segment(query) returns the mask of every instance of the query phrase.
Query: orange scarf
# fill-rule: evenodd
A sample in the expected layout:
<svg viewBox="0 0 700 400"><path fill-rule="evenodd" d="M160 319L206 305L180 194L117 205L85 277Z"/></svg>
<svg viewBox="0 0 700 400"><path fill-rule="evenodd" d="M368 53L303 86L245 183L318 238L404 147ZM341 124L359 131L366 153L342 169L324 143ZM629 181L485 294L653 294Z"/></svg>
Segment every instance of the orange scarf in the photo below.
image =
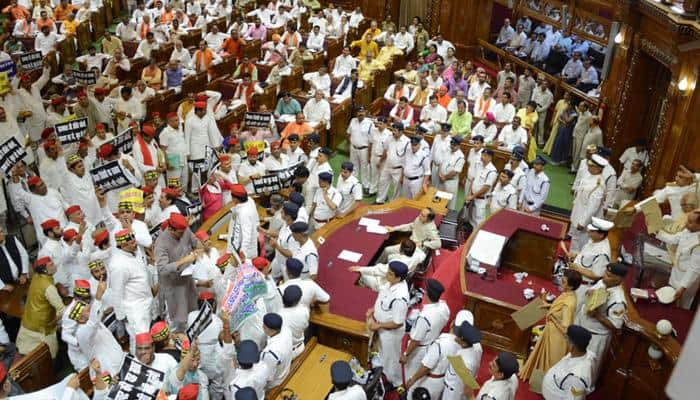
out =
<svg viewBox="0 0 700 400"><path fill-rule="evenodd" d="M405 121L408 116L409 112L411 111L411 107L407 105L406 106L401 113L400 119L403 121L404 119ZM396 110L399 111L401 110Z"/></svg>
<svg viewBox="0 0 700 400"><path fill-rule="evenodd" d="M172 11L168 12L164 12L162 15L161 22L167 23L171 23L173 19L173 15Z"/></svg>
<svg viewBox="0 0 700 400"><path fill-rule="evenodd" d="M394 99L398 101L402 96L403 94L404 88L401 89L401 91L398 91L395 85L394 89L394 93L393 95Z"/></svg>
<svg viewBox="0 0 700 400"><path fill-rule="evenodd" d="M141 24L140 33L140 37L143 41L144 40L146 39L146 35L149 31L150 33L150 25L142 22Z"/></svg>
<svg viewBox="0 0 700 400"><path fill-rule="evenodd" d="M492 98L489 98L488 101L484 102L483 100L483 96L479 98L477 107L479 115L485 115L485 114L490 107L492 103Z"/></svg>

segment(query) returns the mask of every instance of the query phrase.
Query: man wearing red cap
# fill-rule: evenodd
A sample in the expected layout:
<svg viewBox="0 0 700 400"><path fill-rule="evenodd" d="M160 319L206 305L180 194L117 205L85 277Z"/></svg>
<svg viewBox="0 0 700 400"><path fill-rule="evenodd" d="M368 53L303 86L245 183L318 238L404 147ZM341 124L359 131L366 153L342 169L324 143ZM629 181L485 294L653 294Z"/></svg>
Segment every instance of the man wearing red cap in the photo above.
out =
<svg viewBox="0 0 700 400"><path fill-rule="evenodd" d="M113 100L113 110L116 116L117 122L117 132L122 132L127 129L132 121L137 121L143 119L144 115L144 107L140 102L133 94L133 89L128 86L123 86L120 90L120 96Z"/></svg>
<svg viewBox="0 0 700 400"><path fill-rule="evenodd" d="M198 337L198 348L201 354L201 360L199 368L207 377L209 381L209 391L213 398L219 398L223 393L224 384L223 379L224 371L220 368L223 349L219 342L219 338L223 328L223 322L216 312L216 300L213 292L209 291L204 291L199 293L198 300L198 306L201 307L204 302L209 303L215 313L212 317L212 322L202 331ZM187 317L187 325L190 326L196 319L199 313L199 309L189 313Z"/></svg>
<svg viewBox="0 0 700 400"><path fill-rule="evenodd" d="M150 332L146 331L145 332L137 334L135 339L136 347L135 355L138 361L150 367L162 372L166 374L166 379L170 372L178 368L178 362L169 354L155 352L154 343Z"/></svg>
<svg viewBox="0 0 700 400"><path fill-rule="evenodd" d="M194 113L187 116L184 127L185 142L188 156L188 160L196 160L205 158L205 147L219 148L223 140L221 134L214 118L211 114L207 112L207 105L206 101L196 101L194 104Z"/></svg>
<svg viewBox="0 0 700 400"><path fill-rule="evenodd" d="M46 122L47 126L53 126L64 121L70 114L66 106L66 98L63 96L56 96L51 99L50 105L47 111L47 118ZM72 69L69 65L69 70L72 71Z"/></svg>
<svg viewBox="0 0 700 400"><path fill-rule="evenodd" d="M95 358L99 361L102 371L110 372L110 375L116 375L121 365L124 353L120 345L114 337L109 329L103 324L102 320L103 298L107 289L107 282L102 279L97 286L95 297L93 301L86 307L82 310L82 314L77 321L78 325L75 336L80 350L86 360L91 360Z"/></svg>
<svg viewBox="0 0 700 400"><path fill-rule="evenodd" d="M257 229L260 224L259 217L255 203L252 199L249 199L244 187L240 184L236 184L231 188L232 200L234 204L231 209L232 215L228 230L229 240L227 251L231 252L234 256L242 254L247 259L251 259L258 256L258 233Z"/></svg>
<svg viewBox="0 0 700 400"><path fill-rule="evenodd" d="M265 175L266 169L263 163L258 161L259 153L258 149L255 147L250 147L247 151L247 160L241 163L238 169L238 182L244 185L248 194L255 194L254 187L252 181Z"/></svg>
<svg viewBox="0 0 700 400"><path fill-rule="evenodd" d="M125 229L117 232L114 236L117 248L113 248L109 262L109 286L112 291L112 298L120 300L113 303L116 319L125 322L127 331L131 337L131 349L134 349L135 333L149 331L151 318L151 309L153 302L153 294L152 279L144 258L138 254L137 244L132 233Z"/></svg>
<svg viewBox="0 0 700 400"><path fill-rule="evenodd" d="M141 133L135 137L135 144L132 152L133 156L136 161L136 165L143 175L147 170L155 170L162 174L166 167L160 163L159 156L159 146L156 140L155 141L156 132L155 128L149 124L144 124ZM159 179L164 183L164 179Z"/></svg>
<svg viewBox="0 0 700 400"><path fill-rule="evenodd" d="M167 167L166 174L168 178L175 177L179 177L186 188L188 175L185 167L188 153L188 149L186 144L184 135L178 115L174 112L171 112L166 115L167 120L167 124L160 134L160 141L161 149L166 153L166 165Z"/></svg>
<svg viewBox="0 0 700 400"><path fill-rule="evenodd" d="M53 359L56 355L58 350L58 343L56 335L57 322L57 316L62 315L65 309L62 299L54 284L53 276L56 272L56 268L50 257L39 257L33 265L34 271L28 291L20 329L17 336L16 345L20 354L27 354L44 341L48 346Z"/></svg>
<svg viewBox="0 0 700 400"><path fill-rule="evenodd" d="M48 82L50 78L50 67L45 64L41 75L36 81L32 82L31 78L27 75L27 79L20 79L19 88L16 92L15 102L17 105L17 110L25 111L25 118L22 124L22 132L29 135L30 141L34 143L40 140L42 131L46 125L46 111L44 107L41 91Z"/></svg>
<svg viewBox="0 0 700 400"><path fill-rule="evenodd" d="M49 140L43 143L43 146L46 156L40 159L39 170L39 174L47 185L49 187L58 190L63 187L64 179L67 173L67 168L65 159L63 156L62 151L58 142L54 140Z"/></svg>
<svg viewBox="0 0 700 400"><path fill-rule="evenodd" d="M100 207L97 198L91 175L86 169L85 161L77 155L70 156L67 162L68 172L64 177L64 185L63 191L64 199L67 203L79 206L85 215L87 222L91 225L98 223L102 218Z"/></svg>
<svg viewBox="0 0 700 400"><path fill-rule="evenodd" d="M66 218L63 211L67 206L62 197L57 190L47 187L41 178L37 176L33 176L27 180L27 185L31 193L22 192L20 193L26 204L30 216L29 223L33 223L38 241L43 244L46 239L40 226L41 222L50 219L57 219L62 227L66 224Z"/></svg>
<svg viewBox="0 0 700 400"><path fill-rule="evenodd" d="M210 386L209 381L206 375L201 369L201 363L203 358L198 345L196 342L191 344L188 340L183 340L180 363L177 367L172 369L166 376L164 390L169 393L173 393L178 392L178 399L182 388L189 387L185 391L186 398L194 399L198 398L204 400L208 399ZM199 388L196 395L193 388Z"/></svg>
<svg viewBox="0 0 700 400"><path fill-rule="evenodd" d="M172 213L180 213L180 212L176 204L176 202L179 197L179 193L176 189L168 188L162 188L159 200L159 206L161 210L160 215L158 219L160 223L168 220L168 219Z"/></svg>
<svg viewBox="0 0 700 400"><path fill-rule="evenodd" d="M67 312L64 312L61 318L61 340L67 344L68 348L68 356L74 370L78 371L88 366L89 360L81 350L76 334L78 327L78 322L81 320L82 314L80 307L89 304L91 299L90 292L90 285L89 281L79 279L74 282L73 298L66 308ZM89 311L84 314L87 318ZM82 322L88 320L86 318Z"/></svg>
<svg viewBox="0 0 700 400"><path fill-rule="evenodd" d="M67 252L63 245L61 240L63 235L63 231L59 221L55 219L47 219L40 224L43 233L46 238L46 242L41 247L38 253L38 257L50 257L54 262L57 271L54 277L55 284L60 293L64 296L68 296L72 288L72 282L70 279L70 272L64 268L63 263Z"/></svg>
<svg viewBox="0 0 700 400"><path fill-rule="evenodd" d="M195 233L195 236L199 242L197 246L202 249L202 254L198 257L193 274L193 278L196 282L196 286L201 290L211 290L207 288L212 288L215 282L221 279L222 273L216 265L216 262L220 256L219 251L213 245L207 232L203 230L200 230Z"/></svg>
<svg viewBox="0 0 700 400"><path fill-rule="evenodd" d="M160 234L155 242L154 250L158 275L158 279L163 296L166 303L173 331L181 332L186 330L187 314L196 309L196 289L192 275L181 276L183 270L191 265L203 253L202 249L197 249L197 239L189 228L188 219L179 213L171 213L167 221L168 225L167 229Z"/></svg>

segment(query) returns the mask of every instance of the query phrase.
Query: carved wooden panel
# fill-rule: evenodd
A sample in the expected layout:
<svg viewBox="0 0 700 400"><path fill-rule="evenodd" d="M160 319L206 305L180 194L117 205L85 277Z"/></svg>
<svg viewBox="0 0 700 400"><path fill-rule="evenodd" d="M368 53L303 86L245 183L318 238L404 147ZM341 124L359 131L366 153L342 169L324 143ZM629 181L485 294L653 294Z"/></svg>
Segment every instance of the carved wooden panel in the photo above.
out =
<svg viewBox="0 0 700 400"><path fill-rule="evenodd" d="M520 356L525 357L528 351L530 336L530 330L521 331L510 316L515 310L508 307L501 306L470 296L466 296L466 308L473 312L475 325L480 328L482 335L482 344L501 350L511 351Z"/></svg>

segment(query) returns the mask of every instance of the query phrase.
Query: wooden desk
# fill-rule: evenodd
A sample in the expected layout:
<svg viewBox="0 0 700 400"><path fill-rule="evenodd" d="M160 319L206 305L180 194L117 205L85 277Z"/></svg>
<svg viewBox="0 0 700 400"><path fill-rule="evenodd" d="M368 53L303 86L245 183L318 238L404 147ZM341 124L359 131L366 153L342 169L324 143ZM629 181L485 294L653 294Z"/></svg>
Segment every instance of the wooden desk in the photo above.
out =
<svg viewBox="0 0 700 400"><path fill-rule="evenodd" d="M476 325L482 330L482 343L493 348L510 351L522 357L527 356L531 332L530 330L521 331L509 316L527 303L522 294L522 290L529 285L537 294L542 287L555 294L555 287L551 282L551 272L558 243L565 235L567 226L558 221L510 210L501 210L488 218L473 231L464 246L460 267L460 280L466 308L473 312ZM501 255L501 268L502 276L493 282L485 281L475 274L466 271L466 258L478 233L481 229L505 236L507 240ZM520 285L516 284L513 277L513 271L525 271L529 273L528 278ZM540 229L542 224L548 225L550 229L546 232Z"/></svg>
<svg viewBox="0 0 700 400"><path fill-rule="evenodd" d="M287 381L280 385L282 389L275 395L274 391L266 396L269 399L275 399L282 400L282 390L288 389L294 392L299 400L304 400L323 399L333 387L330 374L331 365L336 361L341 360L348 361L353 357L349 354L321 344L313 344L313 347L294 373L290 372L290 376Z"/></svg>
<svg viewBox="0 0 700 400"><path fill-rule="evenodd" d="M9 293L5 291L0 291L0 312L1 312L10 316L21 319L23 315L29 283L28 281L24 286L16 286L13 292Z"/></svg>

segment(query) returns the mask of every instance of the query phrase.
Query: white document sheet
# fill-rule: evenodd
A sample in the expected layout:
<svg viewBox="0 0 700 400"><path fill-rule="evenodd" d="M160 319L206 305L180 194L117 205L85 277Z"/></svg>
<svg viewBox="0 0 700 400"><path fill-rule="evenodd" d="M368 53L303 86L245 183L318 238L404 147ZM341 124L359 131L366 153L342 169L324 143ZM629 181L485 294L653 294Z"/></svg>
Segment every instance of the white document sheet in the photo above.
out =
<svg viewBox="0 0 700 400"><path fill-rule="evenodd" d="M189 265L181 271L181 276L191 276L193 273L195 269L195 264L193 263Z"/></svg>
<svg viewBox="0 0 700 400"><path fill-rule="evenodd" d="M342 250L338 257L340 259L352 262L357 262L361 259L362 255L361 253L358 253L347 250Z"/></svg>
<svg viewBox="0 0 700 400"><path fill-rule="evenodd" d="M469 255L480 262L493 266L497 266L499 262L502 250L506 241L506 237L486 231L480 229L470 249Z"/></svg>
<svg viewBox="0 0 700 400"><path fill-rule="evenodd" d="M366 227L366 231L369 233L381 234L383 235L388 233L387 229L383 226L379 225L370 225Z"/></svg>
<svg viewBox="0 0 700 400"><path fill-rule="evenodd" d="M363 217L359 220L358 225L363 226L369 226L378 225L380 224L380 220L372 218Z"/></svg>

